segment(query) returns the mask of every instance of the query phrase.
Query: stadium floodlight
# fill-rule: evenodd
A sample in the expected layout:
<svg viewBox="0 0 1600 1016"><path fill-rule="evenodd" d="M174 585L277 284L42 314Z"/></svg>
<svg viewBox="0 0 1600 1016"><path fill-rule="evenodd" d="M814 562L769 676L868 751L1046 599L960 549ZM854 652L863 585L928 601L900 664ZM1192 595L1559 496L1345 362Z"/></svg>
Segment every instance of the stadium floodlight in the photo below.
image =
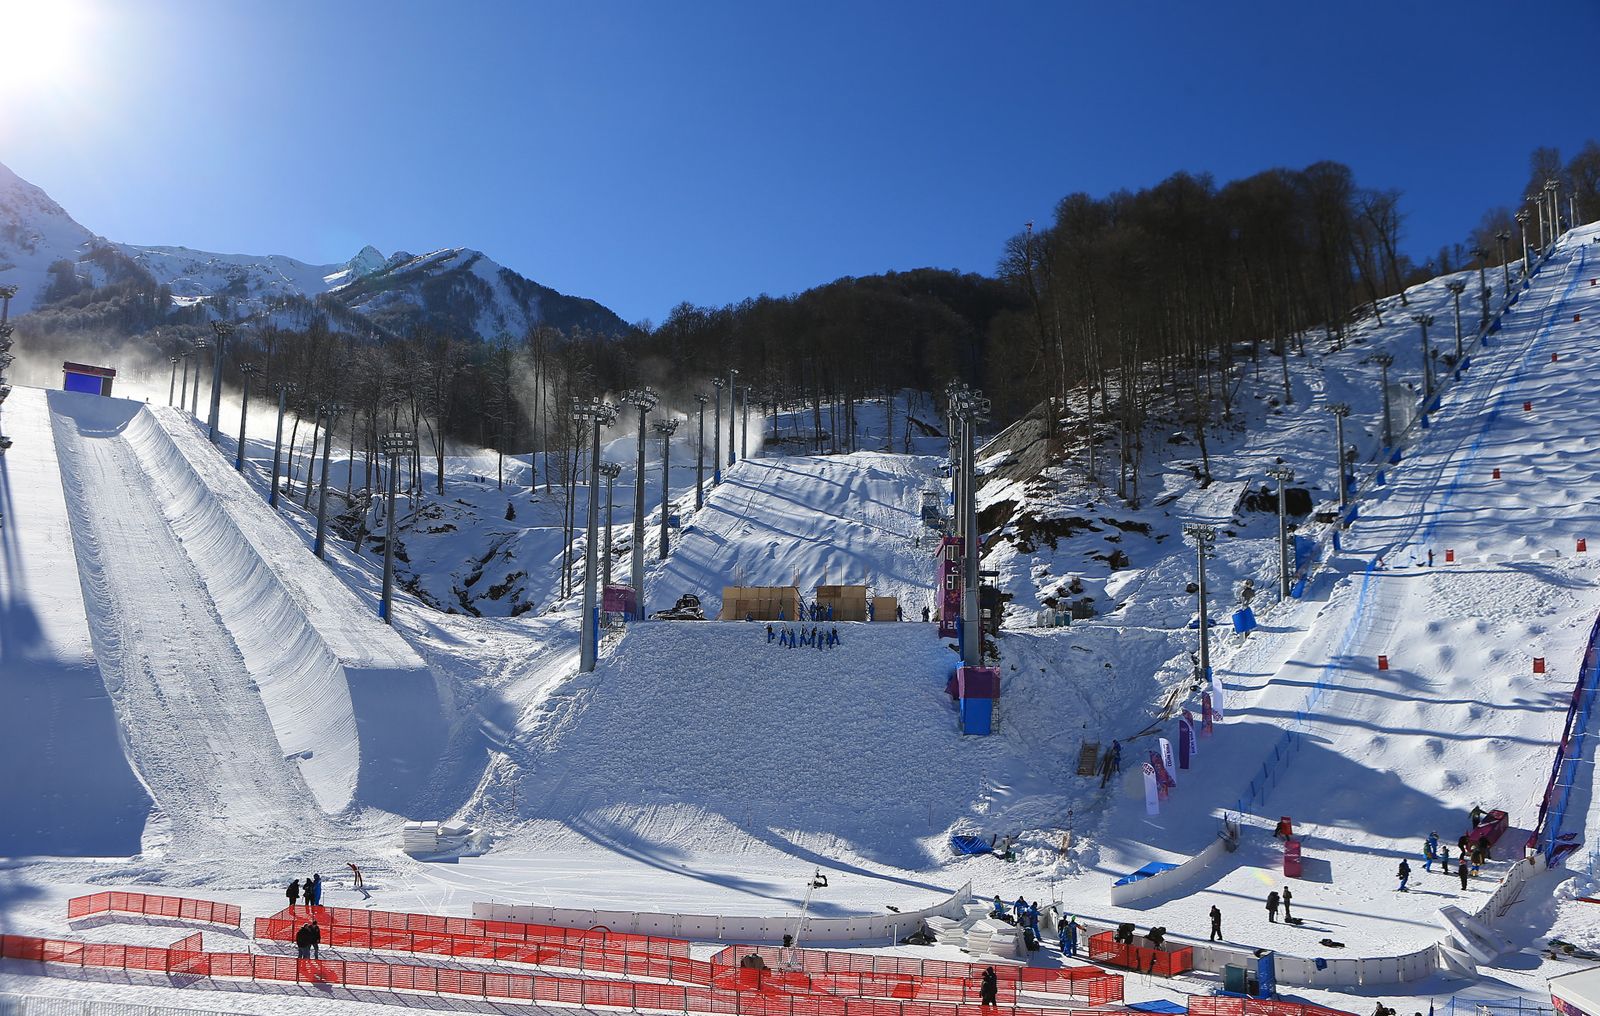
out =
<svg viewBox="0 0 1600 1016"><path fill-rule="evenodd" d="M582 428L590 428L592 435L586 517L585 573L581 623L580 670L588 673L596 667L598 654L598 617L599 605L597 597L598 543L598 496L600 472L600 429L611 424L618 418L615 407L595 397L588 401L574 399L571 410L574 421Z"/></svg>
<svg viewBox="0 0 1600 1016"><path fill-rule="evenodd" d="M386 535L385 540L383 585L379 613L384 622L392 625L392 598L395 533L395 505L399 456L411 456L417 449L417 442L414 434L402 431L396 431L384 434L380 440L380 449L386 457L388 466Z"/></svg>
<svg viewBox="0 0 1600 1016"><path fill-rule="evenodd" d="M1525 281L1529 271L1529 255L1528 248L1527 223L1530 216L1527 209L1523 208L1516 213L1515 218L1518 223L1522 249L1522 275Z"/></svg>
<svg viewBox="0 0 1600 1016"><path fill-rule="evenodd" d="M1560 184L1557 178L1552 177L1546 181L1544 188L1549 204L1549 217L1551 225L1551 234L1550 239L1553 244L1560 236L1562 232L1559 203Z"/></svg>
<svg viewBox="0 0 1600 1016"><path fill-rule="evenodd" d="M13 390L7 382L6 373L15 359L10 351L13 345L12 335L14 330L8 323L10 301L16 294L17 286L9 285L0 285L0 407ZM12 446L13 440L0 432L0 457Z"/></svg>
<svg viewBox="0 0 1600 1016"><path fill-rule="evenodd" d="M1391 408L1387 372L1394 360L1393 355L1386 352L1379 352L1371 355L1369 359L1380 366L1381 375L1380 384L1383 400L1383 427L1384 455L1387 456L1394 443Z"/></svg>
<svg viewBox="0 0 1600 1016"><path fill-rule="evenodd" d="M236 470L242 472L245 453L246 434L251 378L262 370L259 365L252 363L243 363L238 367L244 378L240 428L236 458Z"/></svg>
<svg viewBox="0 0 1600 1016"><path fill-rule="evenodd" d="M192 353L195 357L192 399L190 411L193 418L198 422L198 403L200 388L200 354L210 348L210 344L204 339L194 341Z"/></svg>
<svg viewBox="0 0 1600 1016"><path fill-rule="evenodd" d="M1463 353L1460 307L1460 298L1466 287L1465 280L1456 279L1447 283L1446 287L1453 296L1454 306L1455 342L1455 359L1458 369L1462 359Z"/></svg>
<svg viewBox="0 0 1600 1016"><path fill-rule="evenodd" d="M955 415L961 425L961 481L964 552L964 566L961 625L961 645L963 665L971 667L980 666L982 662L982 635L978 586L979 554L975 502L975 479L973 469L977 424L989 417L991 402L978 391L962 388L955 399Z"/></svg>
<svg viewBox="0 0 1600 1016"><path fill-rule="evenodd" d="M695 507L698 512L703 506L704 470L705 461L704 448L705 420L705 407L710 398L703 393L697 393L693 396L699 404L699 416L697 446L696 491Z"/></svg>
<svg viewBox="0 0 1600 1016"><path fill-rule="evenodd" d="M189 363L194 354L192 349L186 347L179 355L183 362L182 379L177 406L182 410L188 406L189 374Z"/></svg>
<svg viewBox="0 0 1600 1016"><path fill-rule="evenodd" d="M727 464L730 468L736 461L735 433L736 415L734 401L737 391L734 380L740 373L737 368L728 367L729 411L728 453Z"/></svg>
<svg viewBox="0 0 1600 1016"><path fill-rule="evenodd" d="M328 474L331 452L331 442L336 418L345 408L335 402L324 406L319 411L319 416L325 414L327 418L324 428L323 443L323 459L320 480L317 525L314 547L314 554L320 559L325 559L325 533Z"/></svg>
<svg viewBox="0 0 1600 1016"><path fill-rule="evenodd" d="M602 462L599 466L600 475L606 479L606 516L604 542L603 584L609 587L612 583L612 535L615 480L620 476L622 466L618 463L610 462Z"/></svg>
<svg viewBox="0 0 1600 1016"><path fill-rule="evenodd" d="M1205 560L1214 553L1216 532L1214 525L1188 524L1183 527L1183 531L1195 545L1197 554L1197 592L1199 607L1199 658L1200 676L1204 679L1210 679L1209 639L1209 626L1207 622L1207 594Z"/></svg>
<svg viewBox="0 0 1600 1016"><path fill-rule="evenodd" d="M269 492L269 506L276 508L278 503L278 484L282 459L283 429L288 394L298 390L298 386L291 382L279 382L274 386L278 396L278 406L276 432L271 486Z"/></svg>
<svg viewBox="0 0 1600 1016"><path fill-rule="evenodd" d="M748 414L750 391L750 386L746 385L741 388L740 402L741 408L740 435L740 457L747 460L749 456L748 447Z"/></svg>
<svg viewBox="0 0 1600 1016"><path fill-rule="evenodd" d="M1344 519L1348 497L1348 482L1346 468L1346 455L1343 430L1345 418L1349 416L1351 408L1347 402L1331 403L1327 408L1336 419L1336 453L1338 500L1340 515L1340 525L1344 525Z"/></svg>
<svg viewBox="0 0 1600 1016"><path fill-rule="evenodd" d="M1509 258L1507 251L1507 245L1511 235L1507 230L1496 231L1495 237L1499 243L1500 255L1502 262L1504 291L1503 296L1508 302L1510 297Z"/></svg>
<svg viewBox="0 0 1600 1016"><path fill-rule="evenodd" d="M646 416L660 403L657 394L649 387L628 391L621 400L638 408L637 458L635 492L635 512L633 533L632 572L635 600L635 619L644 620L646 603L644 585L645 446L647 427Z"/></svg>
<svg viewBox="0 0 1600 1016"><path fill-rule="evenodd" d="M671 505L670 484L670 446L671 438L678 426L679 421L669 416L666 420L658 420L653 425L655 432L661 435L663 440L663 461L662 465L663 487L661 507L659 559L665 560L669 553L669 517Z"/></svg>
<svg viewBox="0 0 1600 1016"><path fill-rule="evenodd" d="M208 440L214 444L217 439L220 411L222 373L227 339L234 331L234 327L231 323L218 321L212 323L211 327L216 337L215 353L213 359L213 375L208 418Z"/></svg>
<svg viewBox="0 0 1600 1016"><path fill-rule="evenodd" d="M719 485L721 481L721 430L720 426L721 416L722 392L727 383L725 379L716 376L710 381L716 391L714 411L713 440L713 486Z"/></svg>
<svg viewBox="0 0 1600 1016"><path fill-rule="evenodd" d="M1486 281L1486 260L1489 255L1488 251L1481 247L1474 247L1471 252L1477 260L1480 279L1479 296L1481 314L1480 323L1480 331L1487 328L1489 317L1489 300L1491 291Z"/></svg>
<svg viewBox="0 0 1600 1016"><path fill-rule="evenodd" d="M1287 466L1279 464L1267 469L1266 475L1276 480L1278 488L1279 587L1279 601L1287 600L1289 593L1289 555L1286 522L1286 494L1285 483L1294 479L1294 471Z"/></svg>
<svg viewBox="0 0 1600 1016"><path fill-rule="evenodd" d="M176 391L177 369L180 358L176 354L170 357L172 366L169 382L169 397L168 406L171 407L174 402L174 396Z"/></svg>
<svg viewBox="0 0 1600 1016"><path fill-rule="evenodd" d="M1431 401L1433 388L1431 358L1431 348L1428 341L1428 329L1435 321L1433 314L1419 313L1411 316L1412 320L1419 325L1421 340L1422 370L1423 386L1423 410L1425 414Z"/></svg>

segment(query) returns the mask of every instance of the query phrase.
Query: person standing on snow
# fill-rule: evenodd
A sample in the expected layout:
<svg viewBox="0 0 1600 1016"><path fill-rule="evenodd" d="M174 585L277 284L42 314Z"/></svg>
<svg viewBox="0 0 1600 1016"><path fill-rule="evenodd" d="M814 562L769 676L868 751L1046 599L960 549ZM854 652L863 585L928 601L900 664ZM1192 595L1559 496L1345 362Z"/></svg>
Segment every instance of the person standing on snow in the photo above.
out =
<svg viewBox="0 0 1600 1016"><path fill-rule="evenodd" d="M1276 923L1276 917L1278 909L1280 905L1280 896L1276 890L1269 892L1266 901L1266 908L1269 915L1269 923Z"/></svg>
<svg viewBox="0 0 1600 1016"><path fill-rule="evenodd" d="M1458 872L1461 888L1464 892L1468 888L1469 868L1468 858L1465 855L1458 859Z"/></svg>
<svg viewBox="0 0 1600 1016"><path fill-rule="evenodd" d="M1078 925L1075 915L1070 915L1067 921L1061 928L1061 949L1064 956L1075 957L1078 940Z"/></svg>
<svg viewBox="0 0 1600 1016"><path fill-rule="evenodd" d="M997 1001L998 979L994 969L991 965L985 969L980 982L980 1001L983 1006L995 1006Z"/></svg>
<svg viewBox="0 0 1600 1016"><path fill-rule="evenodd" d="M320 959L320 949L321 935L320 926L314 917L309 925L310 935L310 945L311 953L313 958Z"/></svg>
<svg viewBox="0 0 1600 1016"><path fill-rule="evenodd" d="M1397 870L1397 874L1399 881L1398 891L1403 892L1407 892L1407 882L1411 874L1411 870L1406 860L1402 857Z"/></svg>
<svg viewBox="0 0 1600 1016"><path fill-rule="evenodd" d="M1213 905L1209 912L1211 928L1209 941L1222 941L1222 913L1217 905Z"/></svg>
<svg viewBox="0 0 1600 1016"><path fill-rule="evenodd" d="M296 906L300 897L300 881L297 879L290 883L285 892L288 902L288 908L292 911Z"/></svg>
<svg viewBox="0 0 1600 1016"><path fill-rule="evenodd" d="M1283 913L1286 922L1292 921L1291 907L1292 893L1289 887L1286 886L1282 893Z"/></svg>
<svg viewBox="0 0 1600 1016"><path fill-rule="evenodd" d="M312 879L307 894L309 905L314 906L321 906L322 888L320 873L315 873Z"/></svg>
<svg viewBox="0 0 1600 1016"><path fill-rule="evenodd" d="M297 949L297 958L301 960L310 959L312 944L312 929L309 922L296 931L295 942Z"/></svg>
<svg viewBox="0 0 1600 1016"><path fill-rule="evenodd" d="M1434 861L1439 859L1439 844L1437 832L1431 832L1424 844L1423 853L1425 861L1424 870L1431 873L1431 866Z"/></svg>

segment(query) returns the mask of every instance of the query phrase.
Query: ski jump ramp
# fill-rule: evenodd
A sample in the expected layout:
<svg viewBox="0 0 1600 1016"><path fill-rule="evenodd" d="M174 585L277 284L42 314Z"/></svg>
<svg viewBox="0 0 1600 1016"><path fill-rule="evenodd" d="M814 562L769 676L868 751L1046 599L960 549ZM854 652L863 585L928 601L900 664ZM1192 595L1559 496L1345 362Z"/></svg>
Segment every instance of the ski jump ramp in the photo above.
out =
<svg viewBox="0 0 1600 1016"><path fill-rule="evenodd" d="M128 401L63 392L18 391L30 436L51 435L58 474L33 466L65 494L65 516L81 595L48 608L87 630L100 676L115 705L127 755L182 840L186 815L244 835L302 821L310 803L330 814L361 805L402 813L431 776L448 732L438 686L422 659L323 566L181 413ZM11 619L20 616L17 600L39 600L40 592L2 586ZM20 494L10 494L37 515L40 489ZM35 734L43 752L56 751L61 742ZM41 551L24 544L24 566ZM10 680L2 688L9 708L14 695Z"/></svg>

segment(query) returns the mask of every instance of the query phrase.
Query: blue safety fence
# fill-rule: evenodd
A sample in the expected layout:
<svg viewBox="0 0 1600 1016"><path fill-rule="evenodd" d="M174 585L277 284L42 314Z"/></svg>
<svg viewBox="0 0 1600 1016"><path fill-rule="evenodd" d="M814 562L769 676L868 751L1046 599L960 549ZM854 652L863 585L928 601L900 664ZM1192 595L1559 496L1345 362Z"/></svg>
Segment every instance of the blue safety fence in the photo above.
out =
<svg viewBox="0 0 1600 1016"><path fill-rule="evenodd" d="M1436 1016L1538 1016L1555 1013L1552 1006L1521 997L1498 997L1490 998L1459 996L1452 996L1448 1003L1439 1009Z"/></svg>
<svg viewBox="0 0 1600 1016"><path fill-rule="evenodd" d="M1600 618L1596 619L1590 635L1568 710L1562 735L1558 743L1551 774L1541 801L1538 821L1530 841L1544 856L1547 864L1553 865L1558 859L1558 854L1576 846L1576 841L1563 841L1562 831L1574 786L1579 778L1596 694L1600 689Z"/></svg>

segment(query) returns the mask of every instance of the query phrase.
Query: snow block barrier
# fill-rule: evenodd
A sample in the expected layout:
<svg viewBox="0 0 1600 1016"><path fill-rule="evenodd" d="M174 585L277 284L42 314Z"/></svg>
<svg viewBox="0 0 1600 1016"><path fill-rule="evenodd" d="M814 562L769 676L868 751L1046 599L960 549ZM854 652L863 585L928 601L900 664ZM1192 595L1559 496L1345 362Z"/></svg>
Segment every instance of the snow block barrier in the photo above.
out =
<svg viewBox="0 0 1600 1016"><path fill-rule="evenodd" d="M423 660L333 575L181 413L126 401L50 391L49 400L63 480L80 500L121 502L126 477L103 477L101 467L108 458L127 466L158 495L159 509L129 506L154 517L137 519L140 525L166 528L179 542L198 576L193 616L204 619L211 607L255 684L283 754L294 759L319 806L332 813L358 802L401 813L425 787L448 733L438 686ZM92 505L74 505L74 541L92 540L95 527ZM171 604L120 604L121 610L167 611ZM93 595L92 583L85 583L86 601Z"/></svg>

